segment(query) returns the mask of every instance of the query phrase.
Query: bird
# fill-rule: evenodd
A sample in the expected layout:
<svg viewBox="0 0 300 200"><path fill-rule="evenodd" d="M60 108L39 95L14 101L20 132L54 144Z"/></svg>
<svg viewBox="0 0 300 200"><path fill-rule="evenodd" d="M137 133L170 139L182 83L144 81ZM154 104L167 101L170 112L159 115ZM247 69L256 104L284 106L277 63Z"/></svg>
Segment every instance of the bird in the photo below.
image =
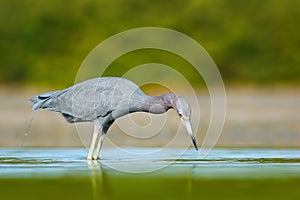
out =
<svg viewBox="0 0 300 200"><path fill-rule="evenodd" d="M193 132L191 124L191 106L185 98L175 94L164 94L160 96L151 96L147 95L133 82L127 79L120 77L99 77L97 78L89 79L62 90L52 91L37 95L29 100L32 104L32 110L35 111L40 109L44 109L56 112L61 113L68 123L92 122L94 126L93 134L90 147L88 153L87 160L100 160L99 155L104 138L110 127L116 119L134 112L146 112L156 114L161 114L166 112L170 109L175 109L192 140L192 142L196 150L198 149L194 133ZM101 130L101 135L99 136L100 128Z"/></svg>

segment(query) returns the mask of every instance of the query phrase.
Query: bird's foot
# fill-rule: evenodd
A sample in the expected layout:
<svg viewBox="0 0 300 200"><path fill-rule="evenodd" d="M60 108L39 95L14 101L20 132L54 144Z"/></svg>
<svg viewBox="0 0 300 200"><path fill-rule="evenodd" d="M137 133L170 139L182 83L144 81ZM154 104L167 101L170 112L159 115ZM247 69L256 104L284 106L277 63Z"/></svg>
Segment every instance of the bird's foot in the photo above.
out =
<svg viewBox="0 0 300 200"><path fill-rule="evenodd" d="M93 160L100 160L99 156L95 156L94 155Z"/></svg>
<svg viewBox="0 0 300 200"><path fill-rule="evenodd" d="M88 161L92 161L93 160L92 155L89 154L87 158Z"/></svg>

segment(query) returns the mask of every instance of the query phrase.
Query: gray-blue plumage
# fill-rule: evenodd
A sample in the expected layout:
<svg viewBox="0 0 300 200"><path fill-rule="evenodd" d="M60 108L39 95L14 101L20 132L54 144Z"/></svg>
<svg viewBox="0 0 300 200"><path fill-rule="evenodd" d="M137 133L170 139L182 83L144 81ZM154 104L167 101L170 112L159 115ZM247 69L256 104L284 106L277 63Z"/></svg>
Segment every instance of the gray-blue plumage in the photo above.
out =
<svg viewBox="0 0 300 200"><path fill-rule="evenodd" d="M132 82L126 79L109 77L91 79L80 83L60 91L48 92L37 96L29 100L34 103L32 109L36 110L40 108L62 113L68 122L80 122L93 121L99 118L108 116L110 112L116 118L128 114L128 111L133 107L132 103L137 104L145 99L146 95Z"/></svg>
<svg viewBox="0 0 300 200"><path fill-rule="evenodd" d="M94 159L98 159L98 155L101 148L104 136L115 119L133 112L148 112L156 114L164 113L171 108L175 109L178 113L186 126L196 149L198 148L190 125L191 110L187 101L183 98L174 94L167 94L160 96L149 96L143 93L137 85L131 81L123 78L115 77L102 77L88 80L62 90L44 93L39 95L29 100L33 103L32 110L45 109L61 113L66 120L70 123L83 122L94 122L94 133L88 159L92 159L92 155L94 151L95 144L98 137L99 128L102 128L102 133L96 150L94 154Z"/></svg>

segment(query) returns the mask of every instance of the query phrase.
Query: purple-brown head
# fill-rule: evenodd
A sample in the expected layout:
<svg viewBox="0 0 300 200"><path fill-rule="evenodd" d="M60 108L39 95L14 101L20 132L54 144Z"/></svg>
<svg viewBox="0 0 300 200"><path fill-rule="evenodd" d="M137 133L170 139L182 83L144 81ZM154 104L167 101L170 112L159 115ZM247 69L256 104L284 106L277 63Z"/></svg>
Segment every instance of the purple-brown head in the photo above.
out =
<svg viewBox="0 0 300 200"><path fill-rule="evenodd" d="M164 98L168 99L169 104L171 108L175 109L180 117L180 118L191 138L194 146L197 151L198 149L195 137L192 129L191 122L191 109L190 105L187 100L180 96L173 94L168 94L164 96L166 97Z"/></svg>

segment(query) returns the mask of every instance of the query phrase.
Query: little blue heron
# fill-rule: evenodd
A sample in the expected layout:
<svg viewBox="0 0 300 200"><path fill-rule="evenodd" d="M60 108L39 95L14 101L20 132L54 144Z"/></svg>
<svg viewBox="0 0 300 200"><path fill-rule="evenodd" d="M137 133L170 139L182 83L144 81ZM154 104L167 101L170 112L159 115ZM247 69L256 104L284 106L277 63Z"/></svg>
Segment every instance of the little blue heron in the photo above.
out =
<svg viewBox="0 0 300 200"><path fill-rule="evenodd" d="M157 114L165 113L170 109L175 109L180 117L182 122L186 128L192 140L195 149L198 150L195 137L193 133L190 120L191 118L191 109L189 103L182 97L175 94L166 94L159 96L149 96L143 93L143 92L136 84L129 80L118 77L101 77L87 80L83 82L74 85L63 90L48 92L38 95L28 100L33 103L32 108L34 111L40 109L45 109L61 113L68 123L85 122L94 122L94 131L87 159L90 160L99 160L98 156L103 142L104 137L110 127L116 119L125 115L135 112L147 112ZM102 134L98 137L100 128L102 128ZM96 150L94 150L96 146L98 142Z"/></svg>

